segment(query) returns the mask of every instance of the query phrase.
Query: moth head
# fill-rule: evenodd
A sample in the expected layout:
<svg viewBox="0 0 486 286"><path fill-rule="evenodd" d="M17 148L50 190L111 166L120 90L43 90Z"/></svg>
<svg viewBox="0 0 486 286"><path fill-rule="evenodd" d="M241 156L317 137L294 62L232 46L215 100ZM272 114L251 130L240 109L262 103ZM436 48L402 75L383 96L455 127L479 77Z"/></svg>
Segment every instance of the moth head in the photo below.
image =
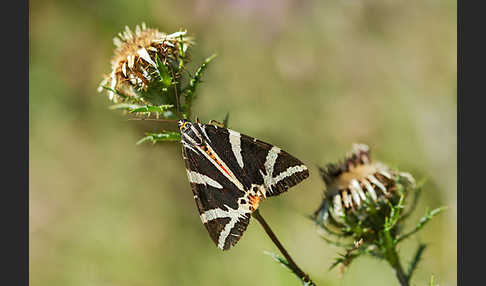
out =
<svg viewBox="0 0 486 286"><path fill-rule="evenodd" d="M191 122L185 119L183 119L178 121L178 126L181 133L187 132L191 127Z"/></svg>
<svg viewBox="0 0 486 286"><path fill-rule="evenodd" d="M204 143L203 139L198 128L189 121L185 119L179 120L178 125L178 126L183 139L184 140L194 145L203 145Z"/></svg>

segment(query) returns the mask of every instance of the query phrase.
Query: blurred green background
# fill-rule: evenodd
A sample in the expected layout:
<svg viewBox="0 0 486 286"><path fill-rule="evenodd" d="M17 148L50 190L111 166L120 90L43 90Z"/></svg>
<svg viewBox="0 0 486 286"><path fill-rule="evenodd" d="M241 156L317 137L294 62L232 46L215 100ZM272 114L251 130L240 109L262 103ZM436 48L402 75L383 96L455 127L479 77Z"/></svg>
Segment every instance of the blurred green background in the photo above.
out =
<svg viewBox="0 0 486 286"><path fill-rule="evenodd" d="M337 270L327 271L339 251L318 237L313 222L305 218L319 206L324 186L315 166L342 158L354 142L367 143L372 149L372 157L427 181L421 201L408 225L412 227L428 207L449 206L448 210L437 217L416 236L401 245L400 253L407 263L419 242L429 244L413 280L413 285L425 285L433 273L441 286L456 285L457 272L456 113L456 1L364 1L356 0L334 1L236 1L66 1L32 0L30 4L30 173L30 283L36 285L299 285L299 281L262 251L278 252L254 220L237 246L225 253L217 249L200 221L186 175L179 143L134 145L144 132L175 128L175 124L131 121L120 113L108 110L109 99L95 90L104 73L109 73L113 49L112 38L127 25L132 28L142 22L170 33L186 27L198 44L191 51L194 66L215 51L218 55L205 74L193 112L203 121L220 120L229 112L231 128L279 146L311 166L311 177L280 197L267 200L260 206L262 213L297 262L320 285L398 285L389 265L370 257L355 261L341 279Z"/></svg>

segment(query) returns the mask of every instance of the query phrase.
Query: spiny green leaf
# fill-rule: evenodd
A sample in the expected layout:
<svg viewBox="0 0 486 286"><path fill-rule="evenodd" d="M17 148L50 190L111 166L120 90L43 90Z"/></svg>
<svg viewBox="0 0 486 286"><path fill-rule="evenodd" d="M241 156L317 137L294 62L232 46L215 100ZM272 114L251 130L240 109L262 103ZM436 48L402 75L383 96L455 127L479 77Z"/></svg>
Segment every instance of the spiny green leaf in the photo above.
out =
<svg viewBox="0 0 486 286"><path fill-rule="evenodd" d="M185 87L182 92L183 93L185 94L185 102L184 107L183 118L187 119L191 117L191 111L192 103L195 97L195 92L198 85L201 81L202 74L205 70L207 68L207 64L211 62L216 56L216 54L213 54L213 55L207 58L206 59L196 71L194 75L190 81L189 82L188 86Z"/></svg>
<svg viewBox="0 0 486 286"><path fill-rule="evenodd" d="M341 257L336 258L334 263L330 266L329 271L333 269L340 264L342 264L346 266L349 266L353 260L365 252L359 251L357 252L348 252L345 254L337 254L341 256Z"/></svg>
<svg viewBox="0 0 486 286"><path fill-rule="evenodd" d="M336 258L333 264L329 267L329 271L330 271L340 264L344 262L345 262L345 258L343 257L338 257L340 258ZM340 253L339 255L341 255Z"/></svg>
<svg viewBox="0 0 486 286"><path fill-rule="evenodd" d="M171 75L170 75L168 67L163 64L159 58L157 54L156 55L156 63L158 72L160 77L160 81L163 85L166 88L172 85L172 80L173 80Z"/></svg>
<svg viewBox="0 0 486 286"><path fill-rule="evenodd" d="M206 69L208 64L216 57L216 54L214 54L209 57L205 59L205 60L201 65L196 71L193 78L190 80L189 85L185 90L187 98L188 97L194 97L195 91L198 85L201 81L201 78L203 73Z"/></svg>
<svg viewBox="0 0 486 286"><path fill-rule="evenodd" d="M147 142L151 142L154 144L159 141L167 141L172 142L179 141L181 140L180 133L178 132L168 131L164 131L160 133L146 133L146 136L139 140L136 144L138 145Z"/></svg>
<svg viewBox="0 0 486 286"><path fill-rule="evenodd" d="M431 211L427 210L426 211L425 215L421 218L414 229L408 233L401 236L397 238L396 243L400 242L405 239L417 232L424 227L424 225L428 222L435 216L446 209L448 208L446 207L441 207L435 209Z"/></svg>
<svg viewBox="0 0 486 286"><path fill-rule="evenodd" d="M136 109L142 107L141 105L125 103L118 103L120 104L115 104L110 106L109 109L114 110L127 110L132 111L130 110Z"/></svg>
<svg viewBox="0 0 486 286"><path fill-rule="evenodd" d="M184 46L182 33L179 37L180 41L179 42L179 55L180 53L179 64L178 68L179 70L183 69L184 65L185 51Z"/></svg>
<svg viewBox="0 0 486 286"><path fill-rule="evenodd" d="M139 106L135 108L130 108L129 111L130 113L141 112L151 112L162 113L174 107L173 105L168 104L166 105L161 105L155 106L149 105L143 106Z"/></svg>
<svg viewBox="0 0 486 286"><path fill-rule="evenodd" d="M123 98L124 98L128 97L124 95L115 90L110 87L106 86L101 86L102 88L110 91Z"/></svg>
<svg viewBox="0 0 486 286"><path fill-rule="evenodd" d="M318 233L320 237L328 243L328 244L333 245L339 247L348 248L353 247L353 244L348 243L344 243L330 239L324 236L323 234L319 233Z"/></svg>
<svg viewBox="0 0 486 286"><path fill-rule="evenodd" d="M431 219L434 216L447 209L449 207L444 206L439 208L438 208L431 211L430 211L429 215Z"/></svg>
<svg viewBox="0 0 486 286"><path fill-rule="evenodd" d="M319 235L323 235L319 232L320 229L322 229L328 234L337 237L341 238L346 237L343 233L337 232L333 230L332 230L327 226L329 225L333 225L329 223L320 223L322 224L318 224L318 233ZM313 216L309 216L310 219L313 220L316 218Z"/></svg>
<svg viewBox="0 0 486 286"><path fill-rule="evenodd" d="M412 195L413 193L413 199L409 209L403 213L399 220L402 221L406 219L415 209L418 203L420 196L422 192L422 188L425 183L425 181L427 180L423 179L422 180L418 182L413 190Z"/></svg>
<svg viewBox="0 0 486 286"><path fill-rule="evenodd" d="M270 252L264 251L264 253L272 257L275 261L279 263L285 268L291 272L301 281L302 285L306 286L311 285L313 285L309 283L300 278L292 269L286 259L276 254Z"/></svg>
<svg viewBox="0 0 486 286"><path fill-rule="evenodd" d="M264 252L264 253L270 256L276 261L280 263L285 267L291 270L291 268L289 266L288 261L284 258L274 253L269 252L265 251Z"/></svg>
<svg viewBox="0 0 486 286"><path fill-rule="evenodd" d="M185 56L184 46L183 41L183 36L182 33L179 37L180 41L179 42L179 52L182 58L186 57Z"/></svg>
<svg viewBox="0 0 486 286"><path fill-rule="evenodd" d="M405 196L401 195L398 204L394 206L390 203L389 205L391 209L391 213L389 218L386 219L385 226L385 231L389 231L394 227L398 220L400 216L401 211L403 208L404 197Z"/></svg>

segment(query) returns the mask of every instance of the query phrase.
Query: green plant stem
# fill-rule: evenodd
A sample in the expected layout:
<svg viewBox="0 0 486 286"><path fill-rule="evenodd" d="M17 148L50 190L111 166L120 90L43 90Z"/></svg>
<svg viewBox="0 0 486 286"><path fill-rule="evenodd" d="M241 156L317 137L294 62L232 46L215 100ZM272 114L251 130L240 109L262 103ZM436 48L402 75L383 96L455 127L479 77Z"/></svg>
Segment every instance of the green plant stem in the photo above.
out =
<svg viewBox="0 0 486 286"><path fill-rule="evenodd" d="M288 265L295 274L302 280L308 284L306 285L311 285L315 286L316 285L305 272L300 269L283 246L278 239L272 230L261 215L258 209L252 213L252 217L256 218L272 241L277 247L287 261Z"/></svg>
<svg viewBox="0 0 486 286"><path fill-rule="evenodd" d="M417 267L418 264L424 251L426 247L426 245L424 244L420 244L413 259L410 264L409 267L407 274L407 276L410 280L410 278Z"/></svg>
<svg viewBox="0 0 486 286"><path fill-rule="evenodd" d="M384 254L385 252L385 258L393 269L398 280L401 286L409 286L409 278L404 271L399 258L398 254L396 250L396 246L391 235L389 231L384 231L384 244L385 248Z"/></svg>

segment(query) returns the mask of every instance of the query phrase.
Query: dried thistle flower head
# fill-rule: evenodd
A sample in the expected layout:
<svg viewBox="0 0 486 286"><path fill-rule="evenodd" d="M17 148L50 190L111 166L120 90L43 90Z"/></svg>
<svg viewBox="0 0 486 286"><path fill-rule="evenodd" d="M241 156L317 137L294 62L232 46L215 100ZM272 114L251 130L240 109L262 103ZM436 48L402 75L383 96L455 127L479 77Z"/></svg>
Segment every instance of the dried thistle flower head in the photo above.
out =
<svg viewBox="0 0 486 286"><path fill-rule="evenodd" d="M424 244L419 245L407 273L402 267L396 248L400 242L418 232L424 225L445 208L439 208L426 212L413 229L408 232L404 233L403 228L405 219L411 214L417 204L421 187L417 185L414 179L410 174L398 171L378 162L372 162L369 147L363 144L354 144L352 151L341 162L329 164L324 168L320 168L321 174L326 186L324 193L324 198L320 206L314 213L313 218L319 226L318 232L326 242L342 248L346 251L339 256L331 267L339 266L343 269L349 266L354 259L365 254L387 261L394 270L401 285L409 285L410 280L425 248ZM329 239L330 235L340 240ZM408 199L409 195L413 195L413 200Z"/></svg>
<svg viewBox="0 0 486 286"><path fill-rule="evenodd" d="M172 86L180 74L181 67L188 61L188 55L187 50L192 44L192 39L186 36L186 31L181 31L170 34L166 34L156 29L148 28L143 22L141 26L137 25L134 32L126 26L124 31L120 33L113 40L116 47L111 63L112 68L111 73L104 78L97 90L101 92L104 88L108 89L108 98L114 102L126 102L143 104L147 102L159 105L159 104L166 103L162 97L170 94L173 90L168 88Z"/></svg>
<svg viewBox="0 0 486 286"><path fill-rule="evenodd" d="M362 223L370 216L370 207L375 208L379 210L385 208L388 203L397 204L402 193L407 191L409 187L415 188L415 181L411 175L406 173L396 171L379 162L372 162L370 156L370 150L368 146L363 144L354 144L352 152L348 153L344 160L340 162L328 164L325 168L320 168L321 175L326 185L325 193L325 197L320 207L314 214L315 222L328 224L332 221L337 226L339 226L352 216ZM382 213L383 218L389 214Z"/></svg>

